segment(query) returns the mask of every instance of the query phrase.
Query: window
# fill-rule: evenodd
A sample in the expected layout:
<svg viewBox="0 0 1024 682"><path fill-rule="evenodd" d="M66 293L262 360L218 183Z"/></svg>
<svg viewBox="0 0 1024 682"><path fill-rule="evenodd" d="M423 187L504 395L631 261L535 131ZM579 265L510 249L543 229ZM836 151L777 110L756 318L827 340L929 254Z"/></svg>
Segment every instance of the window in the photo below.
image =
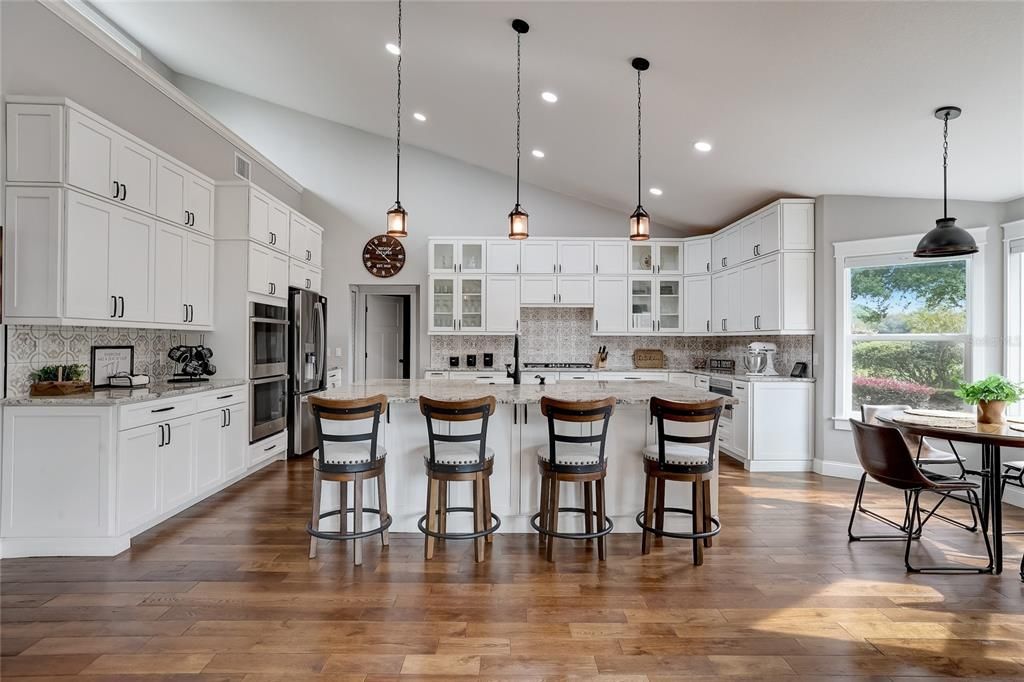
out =
<svg viewBox="0 0 1024 682"><path fill-rule="evenodd" d="M1011 381L1024 382L1024 220L1004 225L1004 240L1006 287L1005 313L1006 317L1006 329L1004 350L1005 364L1005 374ZM1024 405L1018 404L1009 408L1010 412L1019 415L1024 414Z"/></svg>
<svg viewBox="0 0 1024 682"><path fill-rule="evenodd" d="M971 256L942 259L918 259L911 256L918 237L837 243L837 289L836 418L843 419L859 414L861 404L905 404L922 408L953 410L965 409L954 393L960 382L974 377L973 369L981 365L974 340L982 328L980 319L983 306L975 303L980 292L982 258Z"/></svg>

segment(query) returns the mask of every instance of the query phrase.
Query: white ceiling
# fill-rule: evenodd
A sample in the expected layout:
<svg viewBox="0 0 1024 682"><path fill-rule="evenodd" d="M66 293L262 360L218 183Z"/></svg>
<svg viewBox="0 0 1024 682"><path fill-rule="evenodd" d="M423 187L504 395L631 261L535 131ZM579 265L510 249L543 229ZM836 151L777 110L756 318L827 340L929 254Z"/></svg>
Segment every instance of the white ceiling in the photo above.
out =
<svg viewBox="0 0 1024 682"><path fill-rule="evenodd" d="M841 194L924 197L941 196L941 124L931 116L935 107L955 103L965 114L950 126L950 197L1001 202L1024 194L1024 3L867 3L409 2L404 9L403 140L504 174L514 171L514 16L532 24L523 41L523 180L629 213L635 204L635 76L629 58L641 54L653 63L644 80L644 204L657 222L678 227L717 227L778 195ZM394 58L383 46L395 40L395 2L183 2L100 0L95 4L173 70L288 107L387 136L394 135ZM698 138L714 143L714 151L703 155L692 148ZM540 101L541 90L553 90L561 99L554 106ZM411 120L413 110L429 116L425 125ZM529 156L534 147L546 151L543 161ZM663 197L647 195L650 185L664 189Z"/></svg>

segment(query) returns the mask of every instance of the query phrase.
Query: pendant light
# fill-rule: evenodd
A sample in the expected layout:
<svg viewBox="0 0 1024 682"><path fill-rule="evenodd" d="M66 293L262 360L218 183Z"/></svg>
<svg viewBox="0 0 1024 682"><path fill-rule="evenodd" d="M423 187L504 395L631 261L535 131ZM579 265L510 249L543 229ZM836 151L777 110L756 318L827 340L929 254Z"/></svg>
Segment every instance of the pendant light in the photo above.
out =
<svg viewBox="0 0 1024 682"><path fill-rule="evenodd" d="M976 243L970 233L955 224L956 218L948 216L947 181L948 151L948 122L961 116L961 108L953 106L938 108L934 113L935 117L943 121L943 218L936 220L936 227L931 229L920 241L914 253L914 257L943 257L973 254L979 251Z"/></svg>
<svg viewBox="0 0 1024 682"><path fill-rule="evenodd" d="M400 163L401 141L401 78L402 56L402 0L398 0L397 31L397 80L396 133L396 200L394 204L387 212L387 226L386 235L394 237L403 238L408 235L407 228L408 214L401 204L400 199Z"/></svg>
<svg viewBox="0 0 1024 682"><path fill-rule="evenodd" d="M509 226L508 239L521 240L528 238L528 213L520 206L520 142L521 112L520 108L521 100L521 36L529 31L528 23L520 19L514 19L511 25L516 32L516 160L516 198L514 207L508 215L508 222Z"/></svg>
<svg viewBox="0 0 1024 682"><path fill-rule="evenodd" d="M642 149L641 145L642 139L642 99L641 74L649 68L650 64L647 59L637 57L632 60L632 66L637 72L637 181L638 203L636 209L630 217L630 228L629 239L636 241L643 241L650 239L650 216L643 207L641 201L641 169Z"/></svg>

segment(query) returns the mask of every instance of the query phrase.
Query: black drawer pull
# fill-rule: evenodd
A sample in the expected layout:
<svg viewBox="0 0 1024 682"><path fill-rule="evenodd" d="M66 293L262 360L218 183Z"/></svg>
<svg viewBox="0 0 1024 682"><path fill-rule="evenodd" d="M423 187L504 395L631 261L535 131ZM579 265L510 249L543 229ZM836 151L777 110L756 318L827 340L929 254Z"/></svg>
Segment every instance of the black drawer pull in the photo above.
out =
<svg viewBox="0 0 1024 682"><path fill-rule="evenodd" d="M226 394L228 395L223 395L216 398L219 400L226 399L230 398L234 396L234 394Z"/></svg>
<svg viewBox="0 0 1024 682"><path fill-rule="evenodd" d="M265 452L268 452L276 448L278 446L274 445L272 445L264 449Z"/></svg>
<svg viewBox="0 0 1024 682"><path fill-rule="evenodd" d="M151 413L161 413L171 411L175 409L175 406L171 406L167 407L161 408L151 410Z"/></svg>

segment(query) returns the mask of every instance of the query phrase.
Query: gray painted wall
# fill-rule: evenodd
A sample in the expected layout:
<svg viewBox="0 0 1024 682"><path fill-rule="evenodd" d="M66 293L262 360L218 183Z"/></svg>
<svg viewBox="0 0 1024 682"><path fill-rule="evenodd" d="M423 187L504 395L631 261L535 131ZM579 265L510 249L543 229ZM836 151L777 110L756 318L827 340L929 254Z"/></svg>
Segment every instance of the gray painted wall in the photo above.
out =
<svg viewBox="0 0 1024 682"><path fill-rule="evenodd" d="M1006 223L1024 219L1024 197L1021 197L1005 204L1004 205L1005 209L1003 222Z"/></svg>
<svg viewBox="0 0 1024 682"><path fill-rule="evenodd" d="M408 284L424 286L427 281L426 237L450 235L504 236L507 232L506 216L514 201L513 178L415 147L402 147L402 203L410 213L407 265L398 276L384 282L369 275L361 265L361 249L369 238L385 231L385 213L394 200L394 141L234 92L199 80L179 76L178 86L305 186L302 211L325 227L324 255L324 294L330 299L329 345L350 351L349 330L351 317L349 293L350 284ZM626 236L631 205L617 212L527 184L522 188L522 204L530 214L530 236ZM427 338L424 329L420 341L420 371L426 364ZM420 320L426 320L427 300L422 289ZM653 234L679 236L675 232L654 226ZM523 161L526 178L533 159Z"/></svg>

